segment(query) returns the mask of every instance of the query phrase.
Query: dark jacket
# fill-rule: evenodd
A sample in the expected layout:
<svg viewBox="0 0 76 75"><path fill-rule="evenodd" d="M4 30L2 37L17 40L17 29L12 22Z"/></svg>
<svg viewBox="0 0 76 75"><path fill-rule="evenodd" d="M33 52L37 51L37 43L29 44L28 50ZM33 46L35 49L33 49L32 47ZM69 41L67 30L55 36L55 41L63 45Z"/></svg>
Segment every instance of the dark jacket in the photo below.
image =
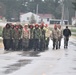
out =
<svg viewBox="0 0 76 75"><path fill-rule="evenodd" d="M67 37L71 36L71 32L70 29L65 29L63 30L63 34L66 38Z"/></svg>

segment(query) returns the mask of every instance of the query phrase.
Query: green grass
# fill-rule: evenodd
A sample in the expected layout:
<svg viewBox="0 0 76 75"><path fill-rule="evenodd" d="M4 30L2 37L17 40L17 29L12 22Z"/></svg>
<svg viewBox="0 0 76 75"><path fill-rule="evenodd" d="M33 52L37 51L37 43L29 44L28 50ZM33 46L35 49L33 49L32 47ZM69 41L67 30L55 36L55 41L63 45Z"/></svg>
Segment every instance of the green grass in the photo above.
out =
<svg viewBox="0 0 76 75"><path fill-rule="evenodd" d="M76 29L71 29L72 32L76 32Z"/></svg>
<svg viewBox="0 0 76 75"><path fill-rule="evenodd" d="M76 27L70 29L72 33L73 32L76 33ZM74 36L76 36L76 34L71 34Z"/></svg>
<svg viewBox="0 0 76 75"><path fill-rule="evenodd" d="M76 36L76 34L71 34L74 36Z"/></svg>
<svg viewBox="0 0 76 75"><path fill-rule="evenodd" d="M0 38L2 35L2 27L0 27Z"/></svg>

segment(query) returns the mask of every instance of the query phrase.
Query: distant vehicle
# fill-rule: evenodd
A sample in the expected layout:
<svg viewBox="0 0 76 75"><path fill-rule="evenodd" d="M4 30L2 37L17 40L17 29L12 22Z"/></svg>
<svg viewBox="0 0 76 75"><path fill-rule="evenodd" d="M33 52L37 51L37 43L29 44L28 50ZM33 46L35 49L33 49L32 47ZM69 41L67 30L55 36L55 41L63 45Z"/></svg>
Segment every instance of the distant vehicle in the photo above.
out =
<svg viewBox="0 0 76 75"><path fill-rule="evenodd" d="M61 20L59 19L50 19L50 24L61 24ZM68 20L63 20L63 24L66 25L68 24Z"/></svg>

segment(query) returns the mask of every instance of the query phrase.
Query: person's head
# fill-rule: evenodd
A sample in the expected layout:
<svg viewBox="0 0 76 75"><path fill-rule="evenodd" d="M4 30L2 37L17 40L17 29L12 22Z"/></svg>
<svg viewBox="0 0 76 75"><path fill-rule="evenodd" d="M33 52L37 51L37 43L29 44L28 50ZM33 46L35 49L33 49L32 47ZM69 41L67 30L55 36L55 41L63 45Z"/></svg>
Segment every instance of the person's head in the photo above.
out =
<svg viewBox="0 0 76 75"><path fill-rule="evenodd" d="M61 29L61 25L58 25L58 28Z"/></svg>
<svg viewBox="0 0 76 75"><path fill-rule="evenodd" d="M6 26L6 28L10 28L11 27L9 23L7 23Z"/></svg>
<svg viewBox="0 0 76 75"><path fill-rule="evenodd" d="M45 24L46 29L48 26L48 24Z"/></svg>
<svg viewBox="0 0 76 75"><path fill-rule="evenodd" d="M18 29L19 27L20 26L16 25L15 28Z"/></svg>
<svg viewBox="0 0 76 75"><path fill-rule="evenodd" d="M55 29L57 29L57 25L55 23L54 28Z"/></svg>
<svg viewBox="0 0 76 75"><path fill-rule="evenodd" d="M30 29L33 29L33 25L30 25Z"/></svg>
<svg viewBox="0 0 76 75"><path fill-rule="evenodd" d="M41 24L40 27L42 30L44 26L44 24Z"/></svg>
<svg viewBox="0 0 76 75"><path fill-rule="evenodd" d="M28 28L28 24L25 24L24 28Z"/></svg>
<svg viewBox="0 0 76 75"><path fill-rule="evenodd" d="M39 28L39 25L37 24L35 24L35 28Z"/></svg>
<svg viewBox="0 0 76 75"><path fill-rule="evenodd" d="M23 28L22 25L19 24L19 29L22 29Z"/></svg>
<svg viewBox="0 0 76 75"><path fill-rule="evenodd" d="M65 27L68 29L68 26Z"/></svg>
<svg viewBox="0 0 76 75"><path fill-rule="evenodd" d="M11 26L12 30L14 27L13 23Z"/></svg>

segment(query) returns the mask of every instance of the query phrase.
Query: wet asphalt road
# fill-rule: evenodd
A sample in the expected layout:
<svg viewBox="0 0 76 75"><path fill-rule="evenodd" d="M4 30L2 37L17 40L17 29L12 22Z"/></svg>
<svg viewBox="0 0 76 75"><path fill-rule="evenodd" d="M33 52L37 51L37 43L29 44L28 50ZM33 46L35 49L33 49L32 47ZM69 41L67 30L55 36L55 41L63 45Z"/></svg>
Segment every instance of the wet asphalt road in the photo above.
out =
<svg viewBox="0 0 76 75"><path fill-rule="evenodd" d="M31 63L32 59L19 59L16 63L3 67L4 69L5 67L5 71L1 72L4 74L9 74L17 70L26 65ZM10 58L6 58L6 56L4 56L5 55L8 55L12 53L14 54L15 53L20 56L25 57L39 57L41 55L37 55L41 52L40 51L28 50L28 51L2 51L4 52L0 55L4 55L2 56L4 57L4 60L8 60L8 61L12 59ZM18 54L18 52L20 53ZM2 47L2 49L3 49L3 48ZM10 56L9 55L9 57L10 57Z"/></svg>
<svg viewBox="0 0 76 75"><path fill-rule="evenodd" d="M76 75L76 41L75 39L71 39L69 42L69 47L68 49L64 49L62 45L62 48L59 50L52 50L52 48L51 48L48 50L42 51L44 52L29 50L31 51L4 51L1 53L0 54L0 61L1 59L0 64L0 75ZM32 67L32 69L27 70L28 65L30 65L30 67ZM21 72L21 70L24 66L24 68ZM35 68L39 70L34 70ZM32 66L31 65L32 63L34 65ZM22 72L23 74L20 73ZM35 59L35 63L34 61ZM27 64L27 68L26 66ZM27 72L24 72L25 71Z"/></svg>

